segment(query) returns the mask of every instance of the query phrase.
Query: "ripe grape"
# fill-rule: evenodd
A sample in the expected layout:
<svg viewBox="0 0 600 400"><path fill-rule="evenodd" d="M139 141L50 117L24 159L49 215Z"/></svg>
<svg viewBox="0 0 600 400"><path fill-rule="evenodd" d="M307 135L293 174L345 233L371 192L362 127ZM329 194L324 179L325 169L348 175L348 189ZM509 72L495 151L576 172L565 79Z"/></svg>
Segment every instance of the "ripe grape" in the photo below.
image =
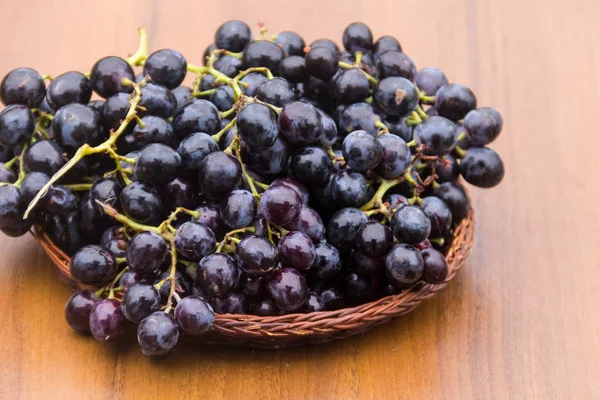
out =
<svg viewBox="0 0 600 400"><path fill-rule="evenodd" d="M220 111L226 111L232 108L234 103L234 92L232 88L228 86L221 86L216 88L214 93L211 95L210 100Z"/></svg>
<svg viewBox="0 0 600 400"><path fill-rule="evenodd" d="M99 299L90 291L78 291L72 295L67 302L65 308L65 317L69 326L79 333L86 334L90 333L89 321L90 319L90 314L93 307Z"/></svg>
<svg viewBox="0 0 600 400"><path fill-rule="evenodd" d="M208 296L221 298L228 294L236 285L238 280L238 269L233 259L228 255L220 253L215 253L206 256L200 261L196 277L196 281Z"/></svg>
<svg viewBox="0 0 600 400"><path fill-rule="evenodd" d="M386 52L391 51L402 51L401 46L397 39L392 36L384 35L376 40L374 44L372 49L373 53L376 57L380 56Z"/></svg>
<svg viewBox="0 0 600 400"><path fill-rule="evenodd" d="M48 87L46 97L50 106L55 110L57 110L63 106L72 103L87 104L90 100L92 93L92 89L91 84L88 78L80 72L72 71L61 74L54 78Z"/></svg>
<svg viewBox="0 0 600 400"><path fill-rule="evenodd" d="M11 71L4 77L0 83L0 98L3 104L7 106L14 104L21 104L31 108L38 107L42 102L46 94L46 88L42 76L35 70L28 68L18 68Z"/></svg>
<svg viewBox="0 0 600 400"><path fill-rule="evenodd" d="M179 154L169 146L158 143L151 143L143 148L140 152L135 165L135 172L138 179L144 182L155 185L162 185L172 180L176 176L178 171L181 166L181 158Z"/></svg>
<svg viewBox="0 0 600 400"><path fill-rule="evenodd" d="M466 181L476 186L484 188L490 188L499 184L504 176L504 165L499 155L492 149L485 147L473 148L469 149L467 155L460 161L460 168L461 174Z"/></svg>
<svg viewBox="0 0 600 400"><path fill-rule="evenodd" d="M380 55L377 65L378 75L381 80L388 77L402 77L411 81L415 81L416 68L413 60L408 56L400 51L388 51Z"/></svg>
<svg viewBox="0 0 600 400"><path fill-rule="evenodd" d="M363 23L356 22L347 26L344 31L342 40L344 47L349 53L353 53L357 51L367 52L373 47L373 36L369 27Z"/></svg>
<svg viewBox="0 0 600 400"><path fill-rule="evenodd" d="M131 240L126 252L126 258L127 264L133 272L139 273L145 275L149 275L156 272L167 258L169 247L167 242L160 236L153 232L144 231L136 234Z"/></svg>
<svg viewBox="0 0 600 400"><path fill-rule="evenodd" d="M270 108L262 104L256 103L250 103L242 108L238 114L236 121L237 132L240 137L252 151L260 152L272 146L277 138L278 132L277 116Z"/></svg>
<svg viewBox="0 0 600 400"><path fill-rule="evenodd" d="M219 147L215 141L207 133L197 132L191 134L181 141L177 151L181 157L182 163L182 167L187 170L194 171L198 169L206 156L211 153L219 151Z"/></svg>
<svg viewBox="0 0 600 400"><path fill-rule="evenodd" d="M162 202L159 194L153 186L143 182L135 182L127 186L121 191L120 198L121 207L127 216L140 223L150 223L156 221L162 212Z"/></svg>
<svg viewBox="0 0 600 400"><path fill-rule="evenodd" d="M503 120L501 115L495 109L487 107L471 110L465 117L464 122L464 128L467 132L469 144L474 147L478 147L486 145L495 140L501 132L503 125Z"/></svg>
<svg viewBox="0 0 600 400"><path fill-rule="evenodd" d="M101 128L100 119L100 115L92 109L84 105L76 103L72 103L60 108L56 113L52 121L52 129L56 142L60 145L70 150L75 151L84 144L93 145L99 144L102 141L104 134Z"/></svg>
<svg viewBox="0 0 600 400"><path fill-rule="evenodd" d="M276 304L279 309L289 312L297 310L303 305L306 298L308 290L305 278L297 271L291 268L282 268L275 272L267 284L267 290L270 296Z"/></svg>
<svg viewBox="0 0 600 400"><path fill-rule="evenodd" d="M132 322L137 323L141 322L145 317L160 309L160 296L157 290L150 284L138 283L133 285L125 290L121 304L121 309L126 319Z"/></svg>
<svg viewBox="0 0 600 400"><path fill-rule="evenodd" d="M218 132L220 119L218 110L215 105L207 100L199 99L194 99L183 106L173 117L172 125L177 136L182 139L195 132L201 132L212 135Z"/></svg>
<svg viewBox="0 0 600 400"><path fill-rule="evenodd" d="M303 56L304 54L305 43L301 36L295 32L288 31L284 31L277 34L274 42L281 47L287 56Z"/></svg>
<svg viewBox="0 0 600 400"><path fill-rule="evenodd" d="M379 82L373 94L373 99L378 106L390 116L401 117L409 115L417 106L419 98L414 85L408 79L401 77L388 77Z"/></svg>
<svg viewBox="0 0 600 400"><path fill-rule="evenodd" d="M280 315L281 311L277 307L272 300L268 299L260 299L250 305L250 313L255 315L262 316L271 316Z"/></svg>
<svg viewBox="0 0 600 400"><path fill-rule="evenodd" d="M292 174L299 180L311 186L321 186L326 183L333 167L331 159L327 153L322 149L318 147L304 147L295 153L291 159L291 163L290 166Z"/></svg>
<svg viewBox="0 0 600 400"><path fill-rule="evenodd" d="M54 175L66 162L65 152L63 148L51 140L40 140L31 145L24 155L23 164L25 171L29 173L34 172L40 172L50 176Z"/></svg>
<svg viewBox="0 0 600 400"><path fill-rule="evenodd" d="M440 199L436 197L425 197L420 207L431 222L431 236L436 237L441 237L446 235L450 230L452 222L452 215L449 207Z"/></svg>
<svg viewBox="0 0 600 400"><path fill-rule="evenodd" d="M427 238L431 231L431 221L421 208L411 205L402 205L395 212L390 223L391 230L396 238L403 243L414 244L421 242Z"/></svg>
<svg viewBox="0 0 600 400"><path fill-rule="evenodd" d="M307 206L303 206L297 219L289 227L290 229L304 233L315 242L318 242L323 239L325 230L322 218L314 209Z"/></svg>
<svg viewBox="0 0 600 400"><path fill-rule="evenodd" d="M100 285L109 281L117 274L117 265L115 257L105 249L96 245L89 245L82 248L71 258L70 265L70 272L73 277L85 284L96 285Z"/></svg>
<svg viewBox="0 0 600 400"><path fill-rule="evenodd" d="M373 257L379 257L385 255L392 246L393 239L391 230L381 223L374 221L370 221L362 226L357 233L356 239L357 249L366 256Z"/></svg>
<svg viewBox="0 0 600 400"><path fill-rule="evenodd" d="M290 56L283 59L280 65L279 74L280 72L281 77L292 83L296 83L303 82L307 77L305 69L305 62L304 57L298 56Z"/></svg>
<svg viewBox="0 0 600 400"><path fill-rule="evenodd" d="M7 146L13 146L21 144L30 139L35 127L35 119L30 109L23 105L16 104L10 105L0 112L0 143Z"/></svg>
<svg viewBox="0 0 600 400"><path fill-rule="evenodd" d="M363 212L356 208L347 207L339 210L332 216L327 225L327 241L339 249L347 250L353 247L356 239L356 236L360 227L367 222L367 218Z"/></svg>
<svg viewBox="0 0 600 400"><path fill-rule="evenodd" d="M350 104L363 101L368 97L370 88L368 80L364 74L358 70L354 69L350 69L343 72L334 80L334 89L335 95L339 102L343 104Z"/></svg>
<svg viewBox="0 0 600 400"><path fill-rule="evenodd" d="M278 226L284 226L293 223L299 216L302 206L302 199L294 189L285 185L270 186L262 195L260 206L260 212L268 221Z"/></svg>
<svg viewBox="0 0 600 400"><path fill-rule="evenodd" d="M261 67L265 67L273 71L278 71L279 66L285 55L282 49L276 44L270 41L262 40L257 40L246 45L242 52L242 60L244 64L244 68Z"/></svg>
<svg viewBox="0 0 600 400"><path fill-rule="evenodd" d="M366 132L361 130L350 133L344 140L342 146L342 150L345 160L349 167L362 172L375 168L381 160L382 156L383 148L380 142L375 138Z"/></svg>
<svg viewBox="0 0 600 400"><path fill-rule="evenodd" d="M171 91L164 86L151 82L144 85L141 89L141 95L142 97L139 106L144 107L145 111L140 112L140 115L152 115L164 118L169 118L175 113L177 105L175 97Z"/></svg>
<svg viewBox="0 0 600 400"><path fill-rule="evenodd" d="M443 86L448 84L448 81L445 75L440 69L433 67L428 67L419 70L416 75L414 80L416 84L420 91L424 92L428 96L435 96L436 92Z"/></svg>
<svg viewBox="0 0 600 400"><path fill-rule="evenodd" d="M95 339L104 342L114 341L124 336L126 320L121 310L120 303L114 299L104 299L95 303L91 310L89 320L89 328Z"/></svg>
<svg viewBox="0 0 600 400"><path fill-rule="evenodd" d="M228 50L234 52L239 52L243 50L246 45L252 41L252 36L250 28L246 23L238 20L233 20L223 23L217 30L214 39L216 48Z"/></svg>
<svg viewBox="0 0 600 400"><path fill-rule="evenodd" d="M253 221L256 213L257 205L253 195L248 190L233 190L223 201L221 207L221 214L223 222L232 229L239 229L250 225Z"/></svg>
<svg viewBox="0 0 600 400"><path fill-rule="evenodd" d="M305 270L311 267L315 260L316 256L315 246L309 236L301 232L296 231L294 232L290 232L282 236L278 244L279 258L282 265L301 271Z"/></svg>
<svg viewBox="0 0 600 400"><path fill-rule="evenodd" d="M387 255L385 261L386 275L393 284L400 285L409 285L418 281L422 276L424 267L423 259L418 249L410 245L404 244L398 244L393 247L391 251Z"/></svg>
<svg viewBox="0 0 600 400"><path fill-rule="evenodd" d="M280 132L288 143L299 146L319 143L323 134L323 126L320 114L316 108L310 104L303 102L297 101L288 104L284 107L279 116L278 120Z"/></svg>
<svg viewBox="0 0 600 400"><path fill-rule="evenodd" d="M414 136L418 143L423 146L423 153L428 154L442 156L451 152L457 143L458 132L455 125L446 118L438 116L434 116L426 119L414 129Z"/></svg>
<svg viewBox="0 0 600 400"><path fill-rule="evenodd" d="M169 49L162 49L150 54L144 63L143 70L143 75L149 75L152 81L158 84L163 85L168 89L174 89L182 83L187 73L187 62L181 53L175 50Z"/></svg>
<svg viewBox="0 0 600 400"><path fill-rule="evenodd" d="M330 183L331 197L336 204L340 206L352 206L357 207L363 205L367 200L368 185L366 178L362 173L349 169L342 169L333 176Z"/></svg>
<svg viewBox="0 0 600 400"><path fill-rule="evenodd" d="M246 298L243 294L239 293L228 293L225 297L221 298L211 298L211 304L213 307L215 312L222 314L246 314L248 307L248 303Z"/></svg>
<svg viewBox="0 0 600 400"><path fill-rule="evenodd" d="M338 68L338 57L336 52L327 47L318 46L320 47L314 47L305 55L305 70L309 75L324 81L329 81L335 74Z"/></svg>
<svg viewBox="0 0 600 400"><path fill-rule="evenodd" d="M461 84L452 83L442 86L436 93L435 107L440 116L447 118L454 121L458 121L464 118L472 110L476 108L477 102L474 94L469 88Z"/></svg>
<svg viewBox="0 0 600 400"><path fill-rule="evenodd" d="M213 198L218 198L222 197L240 185L242 178L242 170L239 162L235 157L220 151L209 153L202 161L199 172L199 183L201 191L208 197Z"/></svg>
<svg viewBox="0 0 600 400"><path fill-rule="evenodd" d="M197 261L214 251L216 240L213 232L205 226L196 222L186 222L179 227L175 235L174 243L178 254L188 259Z"/></svg>
<svg viewBox="0 0 600 400"><path fill-rule="evenodd" d="M137 339L143 355L152 358L158 358L166 356L174 350L179 338L179 330L177 324L171 315L161 311L156 311L142 320L137 329Z"/></svg>
<svg viewBox="0 0 600 400"><path fill-rule="evenodd" d="M90 76L90 82L92 89L102 97L107 98L119 92L130 93L134 90L132 86L123 84L123 78L133 82L135 78L132 68L126 61L121 58L113 56L109 56L101 59L96 62L92 68Z"/></svg>
<svg viewBox="0 0 600 400"><path fill-rule="evenodd" d="M448 273L448 267L447 262L443 254L436 250L431 248L428 248L421 251L421 255L423 259L423 265L424 265L422 278L426 283L437 284L444 282L446 280Z"/></svg>
<svg viewBox="0 0 600 400"><path fill-rule="evenodd" d="M279 77L274 78L264 82L258 87L256 95L258 99L277 107L282 107L294 100L295 95L291 85L286 79Z"/></svg>
<svg viewBox="0 0 600 400"><path fill-rule="evenodd" d="M273 244L263 237L253 235L245 238L237 244L235 252L235 261L242 271L251 276L264 276L269 275L277 268L279 259L278 258L277 250Z"/></svg>
<svg viewBox="0 0 600 400"><path fill-rule="evenodd" d="M310 290L309 291L302 310L308 313L323 311L325 307L325 303L323 299L320 294L314 291Z"/></svg>
<svg viewBox="0 0 600 400"><path fill-rule="evenodd" d="M470 209L470 205L469 200L463 188L459 184L451 182L441 184L438 188L435 189L433 194L447 204L452 214L453 219L453 223L457 223L467 216Z"/></svg>
<svg viewBox="0 0 600 400"><path fill-rule="evenodd" d="M380 176L386 179L394 179L400 177L405 173L412 161L412 155L405 141L396 135L388 134L384 134L376 139L380 145L382 150L381 155L381 160L375 168L375 172Z"/></svg>
<svg viewBox="0 0 600 400"><path fill-rule="evenodd" d="M214 312L212 306L200 296L188 296L180 301L176 306L174 316L181 330L188 334L195 335L200 335L208 331L214 323Z"/></svg>

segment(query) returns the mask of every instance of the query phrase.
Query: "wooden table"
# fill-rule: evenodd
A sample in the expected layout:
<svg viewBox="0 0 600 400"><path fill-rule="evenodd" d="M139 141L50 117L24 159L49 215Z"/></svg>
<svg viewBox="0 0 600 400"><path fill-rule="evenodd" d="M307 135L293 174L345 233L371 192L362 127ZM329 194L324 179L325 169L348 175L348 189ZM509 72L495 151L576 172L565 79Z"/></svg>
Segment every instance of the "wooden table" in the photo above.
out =
<svg viewBox="0 0 600 400"><path fill-rule="evenodd" d="M507 172L503 184L492 191L472 190L477 222L477 244L465 267L447 289L411 314L361 336L327 345L274 352L183 347L165 361L154 362L142 357L133 339L116 345L103 345L72 332L64 322L63 307L70 292L58 283L47 258L29 235L14 241L0 236L1 264L0 399L135 399L139 398L186 399L280 398L285 399L504 399L600 399L600 218L598 174L600 83L600 2L592 0L574 2L522 1L460 1L430 0L426 2L366 1L361 0L277 2L237 1L26 1L3 2L0 8L1 49L0 76L19 66L29 66L52 76L71 69L85 71L102 55L126 55L137 47L136 27L143 25L149 30L151 48L174 47L197 63L220 21L234 18L266 23L272 32L288 29L302 33L308 42L321 36L339 40L346 24L358 19L369 24L376 35L394 34L419 66L440 66L453 81L465 83L476 92L480 105L494 105L505 117L504 132L493 146L504 158Z"/></svg>

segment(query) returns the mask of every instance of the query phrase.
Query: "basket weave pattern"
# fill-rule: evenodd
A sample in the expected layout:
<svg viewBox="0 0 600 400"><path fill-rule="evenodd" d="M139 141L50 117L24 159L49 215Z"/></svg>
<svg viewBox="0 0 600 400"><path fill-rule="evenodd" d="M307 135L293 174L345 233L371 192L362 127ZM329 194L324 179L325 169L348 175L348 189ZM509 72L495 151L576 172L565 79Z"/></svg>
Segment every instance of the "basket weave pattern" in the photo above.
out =
<svg viewBox="0 0 600 400"><path fill-rule="evenodd" d="M445 286L455 275L471 251L474 238L474 228L475 222L472 211L454 231L452 244L446 256L449 269L448 277L444 283L435 285L419 283L411 288L400 293L354 307L331 311L316 312L307 314L291 314L279 316L265 317L250 315L228 314L216 314L214 325L210 332L193 340L206 343L234 345L257 348L272 349L295 346L308 343L315 344L343 338L364 332L376 326L387 322L393 318L409 313L421 302L431 297ZM59 280L73 289L92 289L71 278L69 270L69 257L56 246L43 231L35 230L34 235L54 264Z"/></svg>

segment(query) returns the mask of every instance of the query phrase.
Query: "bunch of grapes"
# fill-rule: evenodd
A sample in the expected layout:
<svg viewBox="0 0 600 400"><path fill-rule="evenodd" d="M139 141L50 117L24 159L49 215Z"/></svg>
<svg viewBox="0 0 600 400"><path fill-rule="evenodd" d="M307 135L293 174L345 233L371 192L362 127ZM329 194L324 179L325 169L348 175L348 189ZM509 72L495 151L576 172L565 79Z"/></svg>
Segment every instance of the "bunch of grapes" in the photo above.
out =
<svg viewBox="0 0 600 400"><path fill-rule="evenodd" d="M454 229L470 211L469 200L458 178L485 189L499 184L505 171L498 153L486 146L498 137L504 121L496 109L477 106L476 96L466 85L450 83L439 68L418 69L393 36L383 36L374 41L370 28L361 23L352 23L342 32L343 51L332 40L319 39L309 45L295 32L283 32L271 36L261 25L259 39L253 39L250 27L240 20L223 23L203 55L203 65L191 65L177 50L163 49L148 55L146 32L140 28L140 48L127 59L111 56L96 61L89 74L71 71L52 78L25 67L12 70L0 83L0 98L6 106L0 115L0 229L9 236L22 236L36 223L70 258L71 277L95 289L77 292L66 303L66 317L70 327L106 342L123 336L127 322L138 324L137 335L143 354L158 358L172 352L181 334L202 335L213 325L214 312L265 316L333 310L370 301L406 290L419 282L444 283L449 270L444 256ZM189 71L195 78L191 87L181 85Z"/></svg>

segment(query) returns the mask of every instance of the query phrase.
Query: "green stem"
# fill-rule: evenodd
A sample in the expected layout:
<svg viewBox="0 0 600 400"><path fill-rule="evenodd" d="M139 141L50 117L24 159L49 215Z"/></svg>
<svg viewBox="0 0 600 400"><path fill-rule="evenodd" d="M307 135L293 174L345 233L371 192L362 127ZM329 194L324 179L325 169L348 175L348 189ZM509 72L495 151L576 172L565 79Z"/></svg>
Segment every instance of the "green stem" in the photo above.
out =
<svg viewBox="0 0 600 400"><path fill-rule="evenodd" d="M128 63L133 66L138 66L143 65L148 56L148 42L147 33L144 28L138 28L139 40L139 46L136 52L131 56L126 59Z"/></svg>
<svg viewBox="0 0 600 400"><path fill-rule="evenodd" d="M236 118L233 118L229 123L218 132L215 134L211 136L214 141L218 143L221 139L221 138L227 131L235 126L236 122Z"/></svg>
<svg viewBox="0 0 600 400"><path fill-rule="evenodd" d="M135 221L120 213L110 205L99 202L101 201L96 201L97 204L101 206L106 214L122 224L130 228L136 232L149 231L157 234L169 241L172 239L173 235L169 232L165 232L158 227L139 223Z"/></svg>
<svg viewBox="0 0 600 400"><path fill-rule="evenodd" d="M233 237L239 233L251 232L251 233L255 232L255 228L252 226L248 226L250 227L246 227L234 230L228 232L217 246L215 252L218 253L222 252L223 249L226 244L229 240L236 241L232 239L238 239ZM239 240L235 243L239 242Z"/></svg>
<svg viewBox="0 0 600 400"><path fill-rule="evenodd" d="M114 292L115 290L114 285L118 282L125 272L129 271L129 267L126 267L122 269L113 280L110 285L110 289L108 298L110 299L114 298Z"/></svg>
<svg viewBox="0 0 600 400"><path fill-rule="evenodd" d="M371 200L361 207L361 211L369 211L373 209L378 209L383 203L383 197L388 190L404 181L405 177L397 177L399 178L389 180L385 179L380 179L380 185Z"/></svg>
<svg viewBox="0 0 600 400"><path fill-rule="evenodd" d="M168 280L170 281L170 289L166 307L165 309L165 313L169 313L171 311L173 304L173 298L175 294L176 286L176 273L177 257L177 253L173 241L170 241L171 249L170 248L171 258L171 263L169 276Z"/></svg>
<svg viewBox="0 0 600 400"><path fill-rule="evenodd" d="M78 184L70 184L60 185L71 190L72 191L88 191L92 189L93 184L89 183L82 183Z"/></svg>
<svg viewBox="0 0 600 400"><path fill-rule="evenodd" d="M455 146L454 150L459 158L465 158L468 152L460 147L459 146Z"/></svg>
<svg viewBox="0 0 600 400"><path fill-rule="evenodd" d="M4 163L3 167L5 170L9 170L13 167L16 162L20 160L20 156L15 156L10 160Z"/></svg>
<svg viewBox="0 0 600 400"><path fill-rule="evenodd" d="M200 216L200 212L192 210L182 207L177 207L170 215L167 220L163 221L159 226L158 229L162 231L165 231L172 223L177 218L178 214L182 213L182 212L187 214L191 216L197 220Z"/></svg>
<svg viewBox="0 0 600 400"><path fill-rule="evenodd" d="M429 118L429 117L423 110L420 105L417 105L416 110L415 110L419 116L422 120Z"/></svg>

